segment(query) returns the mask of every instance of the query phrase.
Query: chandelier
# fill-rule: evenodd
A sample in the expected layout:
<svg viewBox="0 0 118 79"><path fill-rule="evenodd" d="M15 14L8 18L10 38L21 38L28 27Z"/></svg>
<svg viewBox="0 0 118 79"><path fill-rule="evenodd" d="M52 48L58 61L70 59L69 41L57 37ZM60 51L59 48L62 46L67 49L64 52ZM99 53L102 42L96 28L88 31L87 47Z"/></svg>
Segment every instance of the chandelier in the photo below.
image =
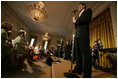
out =
<svg viewBox="0 0 118 79"><path fill-rule="evenodd" d="M42 35L42 39L45 40L49 40L48 32L46 32L45 35Z"/></svg>
<svg viewBox="0 0 118 79"><path fill-rule="evenodd" d="M41 1L35 1L31 2L28 6L28 9L29 13L34 21L42 21L47 18L47 10L43 7L45 7L44 3Z"/></svg>

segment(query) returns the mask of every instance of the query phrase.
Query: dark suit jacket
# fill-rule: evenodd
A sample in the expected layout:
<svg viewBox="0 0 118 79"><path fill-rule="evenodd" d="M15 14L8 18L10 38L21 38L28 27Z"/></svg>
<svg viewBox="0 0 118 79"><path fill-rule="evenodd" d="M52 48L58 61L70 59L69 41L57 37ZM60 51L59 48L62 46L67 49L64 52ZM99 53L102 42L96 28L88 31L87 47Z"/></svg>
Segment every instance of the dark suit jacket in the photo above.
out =
<svg viewBox="0 0 118 79"><path fill-rule="evenodd" d="M90 9L88 9L86 10L82 13L80 17L78 17L76 22L75 25L76 33L75 34L75 38L89 38L89 23L91 20L92 14L92 10Z"/></svg>

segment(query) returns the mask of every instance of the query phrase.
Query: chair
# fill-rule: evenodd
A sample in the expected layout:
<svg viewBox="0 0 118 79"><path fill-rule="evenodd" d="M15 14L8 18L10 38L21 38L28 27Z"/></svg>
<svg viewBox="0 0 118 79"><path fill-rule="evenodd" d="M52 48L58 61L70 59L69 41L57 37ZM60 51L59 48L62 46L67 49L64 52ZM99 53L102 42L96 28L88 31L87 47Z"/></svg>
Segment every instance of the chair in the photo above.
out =
<svg viewBox="0 0 118 79"><path fill-rule="evenodd" d="M24 60L26 58L27 52L26 45L22 43L16 43L13 49L12 58L12 65L15 66L23 66Z"/></svg>

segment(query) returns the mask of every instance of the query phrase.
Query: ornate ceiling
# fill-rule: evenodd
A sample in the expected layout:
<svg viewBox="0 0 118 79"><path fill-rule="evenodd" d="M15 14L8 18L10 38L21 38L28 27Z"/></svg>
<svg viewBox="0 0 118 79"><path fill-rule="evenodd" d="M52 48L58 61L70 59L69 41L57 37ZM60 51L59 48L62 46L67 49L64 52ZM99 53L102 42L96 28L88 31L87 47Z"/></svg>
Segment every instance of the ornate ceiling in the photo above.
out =
<svg viewBox="0 0 118 79"><path fill-rule="evenodd" d="M77 9L77 3L78 5L79 1L44 1L45 7L47 8L48 12L48 16L46 20L42 22L34 22L31 18L28 12L27 7L27 6L29 2L27 1L8 1L6 2L12 11L14 11L14 12L25 24L28 29L32 32L44 34L46 32L50 33L48 34L50 35L67 36L71 31L72 33L73 24L71 20L72 15L72 11L75 9ZM86 1L88 2L84 2L86 3L88 8L92 8L93 12L93 19L96 16L106 8L108 7L111 2L95 1Z"/></svg>

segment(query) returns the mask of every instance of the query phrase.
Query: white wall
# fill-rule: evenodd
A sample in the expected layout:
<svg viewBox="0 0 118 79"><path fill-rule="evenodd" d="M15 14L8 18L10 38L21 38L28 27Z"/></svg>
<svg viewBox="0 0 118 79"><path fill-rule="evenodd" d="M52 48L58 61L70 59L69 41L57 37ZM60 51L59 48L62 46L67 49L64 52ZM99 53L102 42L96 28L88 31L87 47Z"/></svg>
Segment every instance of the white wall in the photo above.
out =
<svg viewBox="0 0 118 79"><path fill-rule="evenodd" d="M25 24L24 23L13 11L6 3L0 3L2 4L1 9L1 23L7 22L13 24L13 27L12 32L10 38L13 39L16 37L20 28L24 28L27 33L27 37L25 38L29 39L29 35L30 33L28 32L31 32L27 29Z"/></svg>

